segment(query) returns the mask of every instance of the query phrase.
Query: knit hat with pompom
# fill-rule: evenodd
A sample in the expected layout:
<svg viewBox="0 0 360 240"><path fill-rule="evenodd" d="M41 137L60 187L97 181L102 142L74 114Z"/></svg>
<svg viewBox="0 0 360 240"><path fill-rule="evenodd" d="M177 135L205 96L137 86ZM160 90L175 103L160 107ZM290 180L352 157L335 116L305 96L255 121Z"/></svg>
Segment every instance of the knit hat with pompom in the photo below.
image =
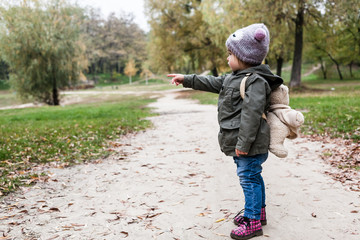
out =
<svg viewBox="0 0 360 240"><path fill-rule="evenodd" d="M226 46L237 58L246 63L256 65L260 64L265 58L268 52L269 48L270 39L269 32L266 26L262 23L256 23L248 26L237 30L232 34L228 38L226 42Z"/></svg>

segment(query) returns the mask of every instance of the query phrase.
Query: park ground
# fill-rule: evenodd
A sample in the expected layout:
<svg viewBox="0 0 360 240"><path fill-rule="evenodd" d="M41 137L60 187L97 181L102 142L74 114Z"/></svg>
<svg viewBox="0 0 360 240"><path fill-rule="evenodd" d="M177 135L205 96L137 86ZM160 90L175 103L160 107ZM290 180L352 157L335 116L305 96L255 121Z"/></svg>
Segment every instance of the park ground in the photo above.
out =
<svg viewBox="0 0 360 240"><path fill-rule="evenodd" d="M0 199L0 239L128 239L141 240L146 239L183 240L206 239L211 240L230 239L229 234L234 225L232 219L238 211L243 208L244 200L237 176L234 161L220 152L217 142L218 125L216 115L216 105L201 105L192 100L180 98L186 92L180 89L157 92L158 100L149 105L157 115L149 118L153 124L153 128L134 134L129 134L110 143L112 154L106 158L68 168L46 168L49 177L31 187L21 187L18 191ZM351 186L335 180L330 173L336 174L336 170L321 157L326 149L340 148L336 143L319 141L305 136L285 143L290 155L283 160L271 155L264 165L263 176L266 184L268 224L263 228L264 235L255 239L291 239L295 240L316 239L360 239L360 192L351 190Z"/></svg>

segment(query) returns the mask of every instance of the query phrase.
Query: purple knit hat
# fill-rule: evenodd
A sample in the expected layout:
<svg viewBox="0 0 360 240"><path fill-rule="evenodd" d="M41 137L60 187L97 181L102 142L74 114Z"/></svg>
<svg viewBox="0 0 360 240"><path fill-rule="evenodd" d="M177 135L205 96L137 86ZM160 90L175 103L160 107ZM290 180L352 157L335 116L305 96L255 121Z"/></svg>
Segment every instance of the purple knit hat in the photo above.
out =
<svg viewBox="0 0 360 240"><path fill-rule="evenodd" d="M229 36L226 42L226 46L237 58L246 63L253 64L261 64L268 52L270 39L269 32L266 26L261 23L253 24L243 28L239 29Z"/></svg>

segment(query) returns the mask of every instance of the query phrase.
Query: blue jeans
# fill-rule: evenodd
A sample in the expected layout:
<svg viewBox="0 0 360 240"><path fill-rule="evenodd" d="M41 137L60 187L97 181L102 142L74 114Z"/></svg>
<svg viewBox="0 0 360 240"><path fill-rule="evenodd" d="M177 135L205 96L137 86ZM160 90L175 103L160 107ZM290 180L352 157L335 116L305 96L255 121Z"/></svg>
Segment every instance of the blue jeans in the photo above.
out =
<svg viewBox="0 0 360 240"><path fill-rule="evenodd" d="M268 156L268 153L264 154L260 154L252 156L247 156L233 157L235 162L237 166L237 174L239 177L241 187L242 187L245 198L245 206L244 217L252 219L260 220L261 208L265 206L265 188L263 179L261 175L262 169L262 165L266 160Z"/></svg>

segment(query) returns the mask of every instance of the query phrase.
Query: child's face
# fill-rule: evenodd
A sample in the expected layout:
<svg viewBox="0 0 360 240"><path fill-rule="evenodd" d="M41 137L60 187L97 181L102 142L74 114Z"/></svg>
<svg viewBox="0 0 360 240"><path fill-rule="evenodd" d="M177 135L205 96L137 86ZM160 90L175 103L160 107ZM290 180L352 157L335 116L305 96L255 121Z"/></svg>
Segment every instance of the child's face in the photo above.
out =
<svg viewBox="0 0 360 240"><path fill-rule="evenodd" d="M233 72L239 70L241 70L241 66L239 61L235 55L229 51L228 50L228 54L229 54L227 58L228 64L232 70Z"/></svg>

